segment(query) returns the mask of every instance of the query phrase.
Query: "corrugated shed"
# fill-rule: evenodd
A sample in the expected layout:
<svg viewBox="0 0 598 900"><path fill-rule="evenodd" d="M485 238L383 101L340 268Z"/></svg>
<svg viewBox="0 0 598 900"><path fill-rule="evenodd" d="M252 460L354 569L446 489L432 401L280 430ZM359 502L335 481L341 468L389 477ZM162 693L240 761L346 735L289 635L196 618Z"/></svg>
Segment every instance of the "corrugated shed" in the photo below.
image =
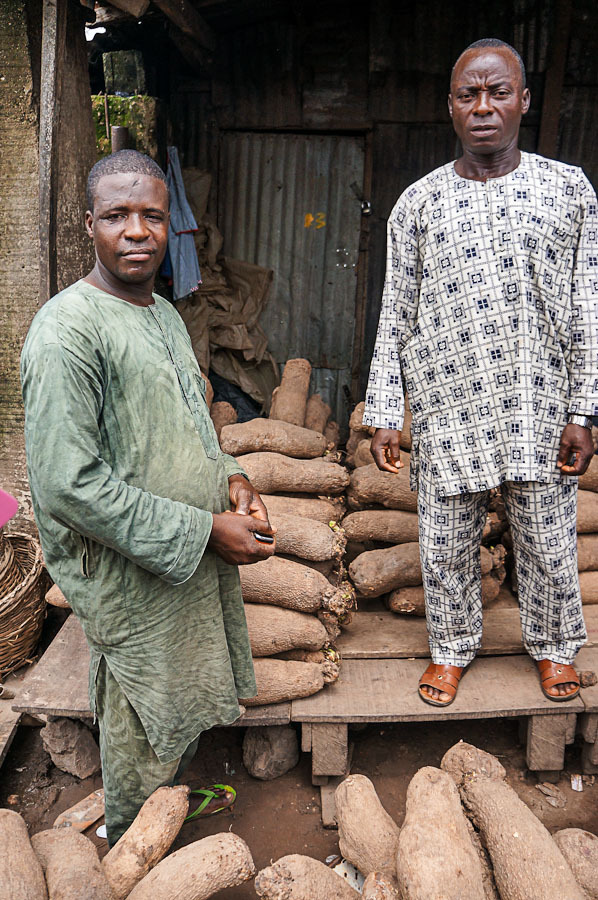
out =
<svg viewBox="0 0 598 900"><path fill-rule="evenodd" d="M345 419L344 386L350 386L355 314L356 282L363 173L363 138L346 136L243 133L230 133L223 135L220 158L218 217L227 254L273 269L274 278L267 307L261 319L270 349L280 364L293 357L307 357L316 370L313 381L337 415Z"/></svg>

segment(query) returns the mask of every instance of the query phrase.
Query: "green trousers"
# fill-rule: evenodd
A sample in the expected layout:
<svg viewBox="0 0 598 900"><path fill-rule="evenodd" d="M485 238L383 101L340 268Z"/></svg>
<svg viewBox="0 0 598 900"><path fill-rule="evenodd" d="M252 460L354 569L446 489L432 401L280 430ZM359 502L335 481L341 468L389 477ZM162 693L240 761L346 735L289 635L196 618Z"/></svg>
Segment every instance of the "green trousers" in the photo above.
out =
<svg viewBox="0 0 598 900"><path fill-rule="evenodd" d="M105 800L105 817L109 847L113 846L132 823L146 799L160 786L171 786L176 783L195 754L198 744L199 736L192 742L181 757L168 763L161 763L151 747L139 718L102 657L99 667L96 682L96 708L100 732L100 749Z"/></svg>

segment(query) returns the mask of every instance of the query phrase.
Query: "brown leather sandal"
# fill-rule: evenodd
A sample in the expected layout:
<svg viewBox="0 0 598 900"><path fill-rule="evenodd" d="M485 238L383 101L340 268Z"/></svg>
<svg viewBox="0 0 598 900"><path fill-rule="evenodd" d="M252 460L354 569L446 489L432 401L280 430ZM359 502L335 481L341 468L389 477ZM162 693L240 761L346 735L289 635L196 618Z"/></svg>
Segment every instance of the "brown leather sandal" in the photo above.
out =
<svg viewBox="0 0 598 900"><path fill-rule="evenodd" d="M542 691L547 698L555 702L564 702L573 699L579 695L580 691L580 680L572 665L557 663L547 659L536 661L540 676ZM564 695L555 695L549 692L549 688L567 683L573 683L577 685L576 689Z"/></svg>
<svg viewBox="0 0 598 900"><path fill-rule="evenodd" d="M418 693L422 700L430 705L441 707L446 707L454 701L459 683L466 667L430 663L420 679L418 689ZM446 701L436 700L431 698L421 691L422 686L434 688L450 695L450 699Z"/></svg>

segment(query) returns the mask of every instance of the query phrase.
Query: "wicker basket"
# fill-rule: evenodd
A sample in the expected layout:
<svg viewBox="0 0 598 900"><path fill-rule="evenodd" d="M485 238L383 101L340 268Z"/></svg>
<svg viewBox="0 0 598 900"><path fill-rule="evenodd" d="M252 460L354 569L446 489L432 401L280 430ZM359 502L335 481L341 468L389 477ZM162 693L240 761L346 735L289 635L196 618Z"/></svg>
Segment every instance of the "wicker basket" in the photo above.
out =
<svg viewBox="0 0 598 900"><path fill-rule="evenodd" d="M12 543L4 534L0 528L0 598L9 593L18 584L23 580L23 573L16 559Z"/></svg>
<svg viewBox="0 0 598 900"><path fill-rule="evenodd" d="M40 636L46 608L45 597L48 582L39 543L27 534L17 533L2 537L0 531L0 561L8 560L0 581L0 677L12 672L30 659L37 645ZM10 562L11 552L4 545L9 545L14 559Z"/></svg>

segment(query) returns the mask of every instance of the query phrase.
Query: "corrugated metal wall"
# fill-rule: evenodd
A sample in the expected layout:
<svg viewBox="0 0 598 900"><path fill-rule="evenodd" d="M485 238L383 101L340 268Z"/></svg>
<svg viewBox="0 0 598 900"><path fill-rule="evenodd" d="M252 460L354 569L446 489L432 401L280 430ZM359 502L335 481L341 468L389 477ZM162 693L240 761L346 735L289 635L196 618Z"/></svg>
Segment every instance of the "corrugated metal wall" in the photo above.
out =
<svg viewBox="0 0 598 900"><path fill-rule="evenodd" d="M218 190L218 218L227 254L274 269L274 278L267 307L261 319L270 349L280 364L293 357L307 357L315 368L311 387L320 391L341 422L346 421L348 408L345 387L350 388L355 318L356 284L364 162L364 138L349 136L228 132L222 136Z"/></svg>

